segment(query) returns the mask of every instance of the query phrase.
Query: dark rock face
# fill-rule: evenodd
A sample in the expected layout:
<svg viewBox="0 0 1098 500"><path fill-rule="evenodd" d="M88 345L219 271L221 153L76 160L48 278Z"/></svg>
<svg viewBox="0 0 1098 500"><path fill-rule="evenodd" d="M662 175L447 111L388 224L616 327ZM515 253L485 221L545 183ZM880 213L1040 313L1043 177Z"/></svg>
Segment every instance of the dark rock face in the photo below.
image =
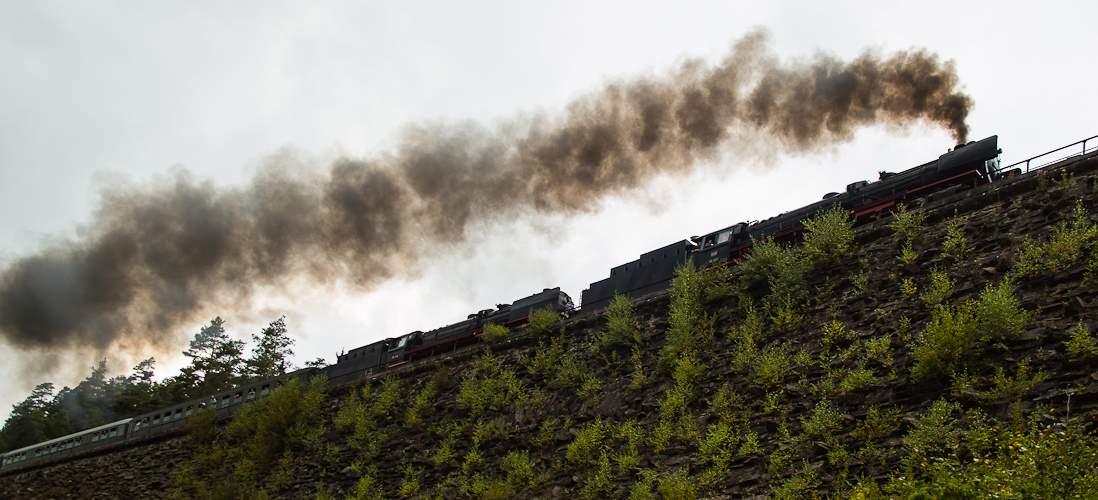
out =
<svg viewBox="0 0 1098 500"><path fill-rule="evenodd" d="M1095 213L1098 159L1080 159L1042 173L1023 176L961 194L925 208L926 223L912 247L918 256L906 266L897 259L901 248L883 220L857 230L858 256L813 269L806 278L813 296L803 304L800 321L783 331L768 331L763 345L787 344L788 369L776 384L760 385L749 372L735 369L736 346L729 337L744 320L743 296L730 296L706 304L716 318L714 339L700 358L704 370L688 409L699 433L694 437L672 439L657 452L651 442L663 415L661 405L675 383L655 366L668 329L669 295L664 292L635 304L640 326L648 341L640 368L649 379L637 388L629 351L609 352L593 348L605 319L592 315L565 322L566 353L585 366L587 383L567 386L532 372L530 360L548 349L547 341L518 336L492 348L491 364L499 370L511 370L522 385L522 397L474 419L458 402L464 378L485 350L481 345L439 361L449 378L419 424L406 426L400 414L382 423L388 437L368 460L331 422L356 390L332 390L327 428L319 440L262 481L270 498L314 498L321 489L337 499L354 493L363 477L363 464L375 467L374 477L386 497L445 498L491 496L470 486L473 477L503 479L503 459L514 450L527 450L535 479L505 491L518 498L626 497L646 471L668 477L679 471L698 483L709 466L699 452L708 426L720 421L713 404L728 385L741 397L736 408L736 452L719 475L706 478L712 498L761 498L795 474L812 474L816 491L834 491L853 478L887 479L898 468L904 452L904 437L934 401L945 398L1003 419L1041 407L1047 419L1086 415L1093 426L1098 412L1098 372L1092 362L1072 360L1064 344L1079 321L1095 331L1098 320L1090 311L1098 299L1098 285L1084 279L1084 266L1017 280L1014 290L1023 308L1033 313L1022 334L984 347L982 358L972 366L975 385L962 388L946 379L916 379L910 371L914 363L911 346L932 316L917 294L903 293L904 279L926 291L932 269L943 269L955 283L947 301L953 305L976 299L988 284L999 283L1012 266L1025 238L1042 238L1058 223L1071 217L1077 200ZM0 498L161 498L176 487L171 472L191 461L193 445L186 434L0 478ZM627 454L629 440L614 434L633 421L645 434L634 463L609 475L601 490L593 487L601 463L598 450L577 463L568 463L569 449L600 424L612 429L598 445L608 458ZM1033 372L1044 370L1048 377L1016 399L992 400L986 397L990 379L999 367L1012 374L1025 359ZM858 365L873 374L854 387L843 390L835 373L849 374L855 363L841 351L857 342L886 338L887 356L880 354ZM426 363L395 373L402 380L402 413L438 372L437 363ZM940 251L951 222L963 224L967 251L958 259ZM863 430L871 407L894 411L894 425L874 435ZM836 413L830 431L813 435L807 426L822 404ZM850 337L828 348L822 340L822 325L833 320L843 323ZM438 452L452 433L453 461L438 463ZM481 463L463 467L463 457L478 449ZM748 432L757 438L757 451L745 451ZM277 471L290 478L275 485Z"/></svg>

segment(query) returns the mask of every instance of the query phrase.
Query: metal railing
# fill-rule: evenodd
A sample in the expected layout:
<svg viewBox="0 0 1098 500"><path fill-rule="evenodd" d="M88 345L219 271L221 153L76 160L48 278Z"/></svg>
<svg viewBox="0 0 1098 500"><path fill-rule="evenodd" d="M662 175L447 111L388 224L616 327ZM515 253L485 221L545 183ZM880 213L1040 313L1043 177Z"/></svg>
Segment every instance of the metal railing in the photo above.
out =
<svg viewBox="0 0 1098 500"><path fill-rule="evenodd" d="M1016 163L1003 168L999 171L1007 171L1014 167L1025 164L1025 173L1077 156L1081 156L1093 151L1098 150L1098 146L1092 146L1088 151L1087 146L1087 141L1091 141L1098 138L1098 135L1096 135L1050 151ZM1039 158L1047 157L1078 145L1082 146L1081 151L1077 153L1072 153L1054 160L1046 162L1032 168L1030 163Z"/></svg>

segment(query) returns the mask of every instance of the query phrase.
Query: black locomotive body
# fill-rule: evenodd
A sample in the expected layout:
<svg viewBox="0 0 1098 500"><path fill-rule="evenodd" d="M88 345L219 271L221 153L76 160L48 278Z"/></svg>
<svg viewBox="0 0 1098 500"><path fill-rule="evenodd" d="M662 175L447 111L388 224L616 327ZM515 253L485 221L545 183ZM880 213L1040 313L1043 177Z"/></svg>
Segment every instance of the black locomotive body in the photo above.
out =
<svg viewBox="0 0 1098 500"><path fill-rule="evenodd" d="M584 313L606 306L615 294L638 297L670 286L676 266L690 262L703 269L743 258L755 241L769 237L779 242L792 242L798 239L806 221L822 212L837 206L850 211L858 225L874 220L883 212L889 211L898 204L922 204L996 180L1002 175L999 171L997 135L959 147L935 160L898 173L881 172L877 182L861 181L849 184L844 193L828 193L822 200L762 221L741 223L701 236L678 242L644 254L637 260L611 269L610 277L593 283L582 294L581 306Z"/></svg>

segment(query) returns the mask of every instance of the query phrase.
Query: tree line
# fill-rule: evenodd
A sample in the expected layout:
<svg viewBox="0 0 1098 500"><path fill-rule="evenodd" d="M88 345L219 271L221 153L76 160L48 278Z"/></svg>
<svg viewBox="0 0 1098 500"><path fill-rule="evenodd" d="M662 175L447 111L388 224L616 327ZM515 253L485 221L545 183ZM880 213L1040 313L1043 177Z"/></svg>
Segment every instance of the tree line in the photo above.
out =
<svg viewBox="0 0 1098 500"><path fill-rule="evenodd" d="M37 385L26 399L15 405L0 431L0 453L24 447L158 409L173 404L195 399L248 382L280 376L296 369L292 362L294 340L288 336L284 317L274 320L257 335L253 333L250 356L246 357L247 341L231 339L225 330L225 320L217 317L201 328L183 354L191 360L177 375L158 381L154 380L155 359L150 357L133 368L131 374L107 377L106 359L91 369L90 375L73 388L64 387L55 393L55 386L50 381ZM319 357L305 366L324 366L326 362Z"/></svg>

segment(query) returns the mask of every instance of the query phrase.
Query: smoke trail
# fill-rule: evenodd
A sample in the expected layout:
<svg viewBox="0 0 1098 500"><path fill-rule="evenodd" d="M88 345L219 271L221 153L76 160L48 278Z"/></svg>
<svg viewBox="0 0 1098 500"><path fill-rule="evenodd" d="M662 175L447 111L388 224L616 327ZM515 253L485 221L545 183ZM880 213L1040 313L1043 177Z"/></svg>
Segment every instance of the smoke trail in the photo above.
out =
<svg viewBox="0 0 1098 500"><path fill-rule="evenodd" d="M470 226L537 213L575 214L595 210L606 197L639 188L656 175L688 175L700 161L716 159L732 149L739 155L808 154L851 139L856 128L875 125L904 127L920 121L944 127L963 143L971 99L961 92L953 65L922 49L883 56L870 51L847 63L822 54L808 61L783 63L768 51L766 34L759 30L735 42L727 56L716 65L693 59L664 75L619 80L572 102L564 112L514 118L492 130L472 123L412 125L404 131L396 150L364 159L345 158L320 171L272 163L242 189L219 189L177 170L169 181L145 187L118 187L106 190L86 237L18 260L0 275L0 329L9 342L22 348L81 345L104 348L127 336L153 335L195 318L208 307L246 298L260 285L280 286L302 276L321 284L347 280L366 288L406 272L420 260L465 240Z"/></svg>

